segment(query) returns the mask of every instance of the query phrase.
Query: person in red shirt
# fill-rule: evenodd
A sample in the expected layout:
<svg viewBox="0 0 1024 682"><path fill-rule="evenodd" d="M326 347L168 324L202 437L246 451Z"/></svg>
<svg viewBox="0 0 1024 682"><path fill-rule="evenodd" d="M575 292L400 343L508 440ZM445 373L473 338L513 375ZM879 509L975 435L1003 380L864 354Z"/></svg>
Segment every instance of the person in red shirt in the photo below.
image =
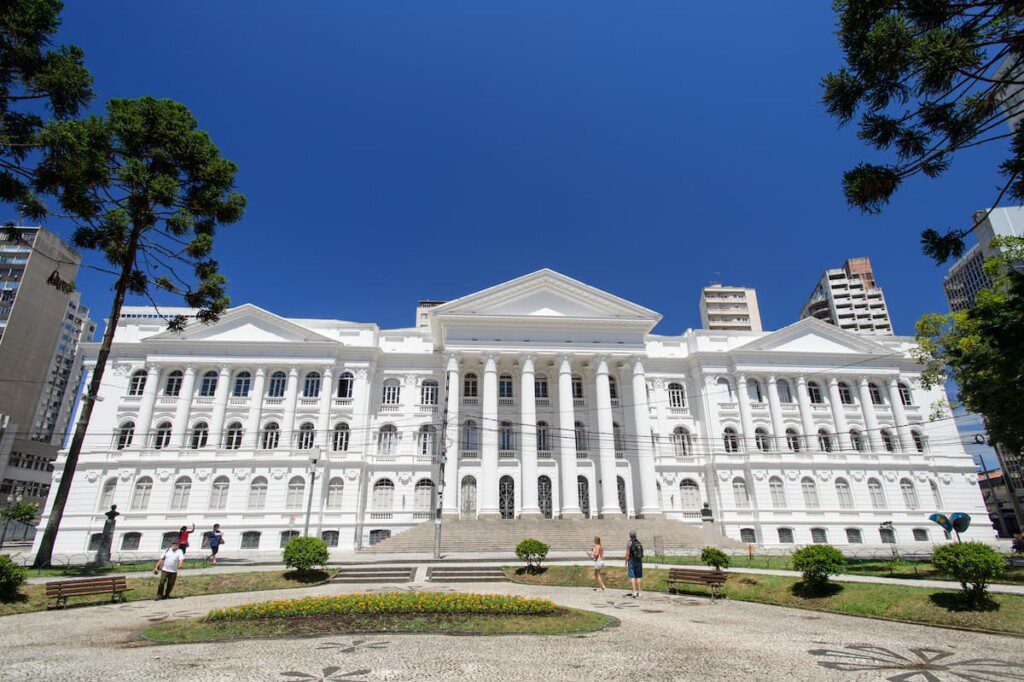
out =
<svg viewBox="0 0 1024 682"><path fill-rule="evenodd" d="M186 552L189 545L189 535L195 531L195 525L193 524L190 530L186 526L182 526L179 532L178 541L179 547L183 554Z"/></svg>

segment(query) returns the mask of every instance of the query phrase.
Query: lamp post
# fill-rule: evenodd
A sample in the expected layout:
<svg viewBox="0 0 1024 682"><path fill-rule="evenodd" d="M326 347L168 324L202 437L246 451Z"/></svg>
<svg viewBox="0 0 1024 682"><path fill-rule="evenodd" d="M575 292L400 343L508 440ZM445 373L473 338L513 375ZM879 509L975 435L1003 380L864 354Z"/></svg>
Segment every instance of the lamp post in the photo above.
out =
<svg viewBox="0 0 1024 682"><path fill-rule="evenodd" d="M317 446L310 449L308 455L310 464L309 469L311 476L309 493L303 535L308 537L312 505L318 461L322 458L322 446Z"/></svg>
<svg viewBox="0 0 1024 682"><path fill-rule="evenodd" d="M2 549L5 541L10 519L10 515L14 503L22 501L23 497L19 491L16 489L6 497L7 504L5 518L2 534L0 534L0 549Z"/></svg>

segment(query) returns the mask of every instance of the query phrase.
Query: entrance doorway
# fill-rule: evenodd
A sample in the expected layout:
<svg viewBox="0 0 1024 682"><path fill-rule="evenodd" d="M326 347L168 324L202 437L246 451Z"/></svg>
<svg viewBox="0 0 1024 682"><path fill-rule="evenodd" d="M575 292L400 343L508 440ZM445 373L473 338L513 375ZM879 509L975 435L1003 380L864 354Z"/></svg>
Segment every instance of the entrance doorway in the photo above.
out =
<svg viewBox="0 0 1024 682"><path fill-rule="evenodd" d="M591 516L590 509L589 482L587 478L581 475L582 476L578 476L578 490L579 506L582 513L583 517L588 518Z"/></svg>
<svg viewBox="0 0 1024 682"><path fill-rule="evenodd" d="M515 499L514 482L511 476L506 475L501 477L499 481L499 511L502 519L513 519L515 515Z"/></svg>
<svg viewBox="0 0 1024 682"><path fill-rule="evenodd" d="M538 502L543 517L549 519L553 517L552 490L552 484L551 480L548 476L544 475L539 477L537 482L538 490Z"/></svg>
<svg viewBox="0 0 1024 682"><path fill-rule="evenodd" d="M465 476L462 480L460 488L460 493L461 499L460 510L462 518L475 518L477 509L477 490L476 479L472 476Z"/></svg>

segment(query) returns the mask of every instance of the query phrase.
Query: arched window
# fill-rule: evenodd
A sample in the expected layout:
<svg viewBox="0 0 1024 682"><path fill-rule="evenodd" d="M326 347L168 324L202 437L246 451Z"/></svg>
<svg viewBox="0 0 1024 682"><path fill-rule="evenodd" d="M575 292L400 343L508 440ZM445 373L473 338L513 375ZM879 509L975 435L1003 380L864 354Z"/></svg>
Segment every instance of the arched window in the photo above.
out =
<svg viewBox="0 0 1024 682"><path fill-rule="evenodd" d="M304 477L300 476L293 476L288 483L285 508L292 509L299 509L303 506L306 483Z"/></svg>
<svg viewBox="0 0 1024 682"><path fill-rule="evenodd" d="M475 518L477 507L477 485L475 477L471 476L466 476L462 478L460 485L460 516L463 518Z"/></svg>
<svg viewBox="0 0 1024 682"><path fill-rule="evenodd" d="M243 431L242 424L236 421L229 424L225 432L225 448L231 450L236 450L241 447Z"/></svg>
<svg viewBox="0 0 1024 682"><path fill-rule="evenodd" d="M328 487L326 505L327 509L342 509L344 486L343 478L338 477L333 477L329 480Z"/></svg>
<svg viewBox="0 0 1024 682"><path fill-rule="evenodd" d="M783 509L787 508L787 502L783 480L777 476L772 476L769 480L769 489L772 506L777 509Z"/></svg>
<svg viewBox="0 0 1024 682"><path fill-rule="evenodd" d="M549 397L548 388L548 380L546 376L535 376L534 385L535 398L542 399L546 399Z"/></svg>
<svg viewBox="0 0 1024 682"><path fill-rule="evenodd" d="M811 528L812 543L817 544L828 544L827 531L825 528Z"/></svg>
<svg viewBox="0 0 1024 682"><path fill-rule="evenodd" d="M799 452L801 448L800 436L798 431L792 428L788 428L785 433L786 437L787 447L791 452Z"/></svg>
<svg viewBox="0 0 1024 682"><path fill-rule="evenodd" d="M394 490L394 485L391 480L385 478L374 482L371 507L372 511L385 512L389 512L393 510Z"/></svg>
<svg viewBox="0 0 1024 682"><path fill-rule="evenodd" d="M148 509L153 485L153 479L147 476L137 479L133 495L129 509L142 511Z"/></svg>
<svg viewBox="0 0 1024 682"><path fill-rule="evenodd" d="M99 511L106 512L114 502L114 498L116 492L117 478L110 478L104 483L99 502Z"/></svg>
<svg viewBox="0 0 1024 682"><path fill-rule="evenodd" d="M436 428L432 425L424 425L420 427L418 434L419 448L420 454L424 456L433 456L435 453L437 438Z"/></svg>
<svg viewBox="0 0 1024 682"><path fill-rule="evenodd" d="M929 539L929 533L927 529L923 528L913 528L912 531L914 541L919 542L927 542Z"/></svg>
<svg viewBox="0 0 1024 682"><path fill-rule="evenodd" d="M134 435L135 425L133 421L129 421L122 424L118 430L115 445L116 450L123 450L131 445Z"/></svg>
<svg viewBox="0 0 1024 682"><path fill-rule="evenodd" d="M170 509L178 511L187 509L189 501L192 483L190 478L186 477L179 477L173 485Z"/></svg>
<svg viewBox="0 0 1024 682"><path fill-rule="evenodd" d="M876 478L869 478L867 484L870 498L873 509L882 510L886 509L886 502L883 489L881 484Z"/></svg>
<svg viewBox="0 0 1024 682"><path fill-rule="evenodd" d="M911 480L907 478L900 479L900 487L902 496L905 506L908 510L917 510L920 506L915 486Z"/></svg>
<svg viewBox="0 0 1024 682"><path fill-rule="evenodd" d="M853 499L851 489L849 483L843 478L837 478L835 482L835 486L838 504L839 508L843 510L849 510L854 508Z"/></svg>
<svg viewBox="0 0 1024 682"><path fill-rule="evenodd" d="M138 551L141 541L141 533L137 532L127 532L122 537L121 551Z"/></svg>
<svg viewBox="0 0 1024 682"><path fill-rule="evenodd" d="M303 397L310 398L318 397L320 393L322 380L319 372L313 371L306 374L303 384Z"/></svg>
<svg viewBox="0 0 1024 682"><path fill-rule="evenodd" d="M347 423L341 422L335 425L333 432L332 448L334 451L343 452L348 450L350 435L350 429Z"/></svg>
<svg viewBox="0 0 1024 682"><path fill-rule="evenodd" d="M258 531L246 531L242 533L240 549L258 549L260 541L261 533Z"/></svg>
<svg viewBox="0 0 1024 682"><path fill-rule="evenodd" d="M882 393L879 387L874 383L869 383L869 392L872 404L877 405L884 405L884 398Z"/></svg>
<svg viewBox="0 0 1024 682"><path fill-rule="evenodd" d="M818 430L818 441L819 447L822 451L831 452L833 449L833 440L831 434L826 429L822 428Z"/></svg>
<svg viewBox="0 0 1024 682"><path fill-rule="evenodd" d="M389 424L382 426L378 434L378 454L383 455L392 455L397 452L398 438L398 432L396 426Z"/></svg>
<svg viewBox="0 0 1024 682"><path fill-rule="evenodd" d="M297 447L301 450L309 450L314 446L315 438L315 427L313 423L309 422L305 422L299 426L297 441Z"/></svg>
<svg viewBox="0 0 1024 682"><path fill-rule="evenodd" d="M809 477L803 477L801 481L801 487L805 508L810 509L816 509L820 508L820 501L816 485L813 479Z"/></svg>
<svg viewBox="0 0 1024 682"><path fill-rule="evenodd" d="M910 387L906 383L900 382L898 385L898 391L901 402L904 406L911 406L914 404Z"/></svg>
<svg viewBox="0 0 1024 682"><path fill-rule="evenodd" d="M898 441L892 432L886 428L881 431L881 436L884 448L888 452L893 453L898 452Z"/></svg>
<svg viewBox="0 0 1024 682"><path fill-rule="evenodd" d="M209 505L209 508L213 510L221 510L226 509L228 500L229 480L227 476L219 476L212 482Z"/></svg>
<svg viewBox="0 0 1024 682"><path fill-rule="evenodd" d="M884 544L895 544L896 540L894 530L890 528L883 528L885 527L879 529L880 541Z"/></svg>
<svg viewBox="0 0 1024 682"><path fill-rule="evenodd" d="M729 403L733 403L733 394L731 385L728 379L724 377L719 377L716 382L717 402L720 404Z"/></svg>
<svg viewBox="0 0 1024 682"><path fill-rule="evenodd" d="M738 477L733 479L732 485L736 508L739 509L749 509L750 505L750 500L747 487L746 482L743 478Z"/></svg>
<svg viewBox="0 0 1024 682"><path fill-rule="evenodd" d="M752 528L740 528L740 538L741 542L748 544L756 544L756 531Z"/></svg>
<svg viewBox="0 0 1024 682"><path fill-rule="evenodd" d="M692 479L686 478L680 484L680 498L683 509L689 511L697 510L701 509L701 499L699 486L697 482Z"/></svg>
<svg viewBox="0 0 1024 682"><path fill-rule="evenodd" d="M265 508L267 494L268 482L265 477L260 476L253 479L250 484L248 499L248 508L255 510L260 510Z"/></svg>
<svg viewBox="0 0 1024 682"><path fill-rule="evenodd" d="M748 379L747 384L747 389L748 397L751 402L758 403L764 402L761 386L758 380L754 379Z"/></svg>
<svg viewBox="0 0 1024 682"><path fill-rule="evenodd" d="M866 452L867 448L867 441L863 433L853 428L850 432L851 441L855 450L859 452Z"/></svg>
<svg viewBox="0 0 1024 682"><path fill-rule="evenodd" d="M275 422L270 422L263 429L261 448L265 450L272 450L277 448L279 444L280 434L280 426Z"/></svg>
<svg viewBox="0 0 1024 682"><path fill-rule="evenodd" d="M165 449L169 444L172 431L172 423L168 421L165 421L158 424L154 433L153 444L154 449Z"/></svg>
<svg viewBox="0 0 1024 682"><path fill-rule="evenodd" d="M207 445L209 434L209 428L207 422L203 421L199 421L193 426L190 445L191 445L191 449L197 449L205 447Z"/></svg>
<svg viewBox="0 0 1024 682"><path fill-rule="evenodd" d="M787 380L781 379L776 382L780 403L791 404L793 401L793 397L791 388L789 383Z"/></svg>
<svg viewBox="0 0 1024 682"><path fill-rule="evenodd" d="M739 448L739 442L738 435L735 429L731 427L726 427L723 432L723 439L724 447L726 452L737 452Z"/></svg>
<svg viewBox="0 0 1024 682"><path fill-rule="evenodd" d="M514 395L513 390L513 377L509 374L500 374L498 384L499 398L513 398Z"/></svg>
<svg viewBox="0 0 1024 682"><path fill-rule="evenodd" d="M463 397L470 398L474 398L478 397L478 393L479 387L477 375L474 373L467 373L464 378L463 383Z"/></svg>
<svg viewBox="0 0 1024 682"><path fill-rule="evenodd" d="M845 382L838 382L838 388L841 404L846 405L854 405L854 397L850 386Z"/></svg>
<svg viewBox="0 0 1024 682"><path fill-rule="evenodd" d="M473 420L469 419L464 422L462 428L462 442L461 449L465 452L470 452L475 453L479 451L479 431L477 423Z"/></svg>
<svg viewBox="0 0 1024 682"><path fill-rule="evenodd" d="M180 370L175 370L169 373L165 382L164 391L164 396L174 397L179 396L181 390L183 379L183 372Z"/></svg>
<svg viewBox="0 0 1024 682"><path fill-rule="evenodd" d="M619 396L617 386L617 380L613 377L609 377L609 396L611 400L618 400Z"/></svg>
<svg viewBox="0 0 1024 682"><path fill-rule="evenodd" d="M398 379L392 378L384 381L383 385L382 404L387 405L398 405L400 401L400 390L401 388Z"/></svg>
<svg viewBox="0 0 1024 682"><path fill-rule="evenodd" d="M232 389L232 396L237 397L248 397L251 389L252 374L247 371L241 371L236 375Z"/></svg>
<svg viewBox="0 0 1024 682"><path fill-rule="evenodd" d="M539 452L551 452L550 429L548 423L544 421L537 422L536 428L537 448Z"/></svg>
<svg viewBox="0 0 1024 682"><path fill-rule="evenodd" d="M929 482L929 486L931 490L935 504L935 509L940 509L943 507L943 503L939 486L937 482L932 478Z"/></svg>
<svg viewBox="0 0 1024 682"><path fill-rule="evenodd" d="M613 443L616 456L620 457L624 456L625 446L625 441L621 427L617 422L613 422L612 426L613 434Z"/></svg>
<svg viewBox="0 0 1024 682"><path fill-rule="evenodd" d="M588 449L588 438L585 425L579 421L574 422L575 448L578 453L585 453Z"/></svg>
<svg viewBox="0 0 1024 682"><path fill-rule="evenodd" d="M515 449L514 436L513 428L511 422L505 421L499 422L498 433L498 449L501 451L511 451Z"/></svg>
<svg viewBox="0 0 1024 682"><path fill-rule="evenodd" d="M582 400L584 397L583 382L581 377L577 376L572 376L571 381L572 397L576 400Z"/></svg>
<svg viewBox="0 0 1024 682"><path fill-rule="evenodd" d="M674 451L677 456L687 456L691 454L692 450L692 437L689 431L681 426L677 426L672 433L672 440Z"/></svg>
<svg viewBox="0 0 1024 682"><path fill-rule="evenodd" d="M421 385L421 392L420 401L422 405L438 405L438 390L439 386L437 380L424 380Z"/></svg>
<svg viewBox="0 0 1024 682"><path fill-rule="evenodd" d="M347 371L340 374L338 380L337 390L336 394L338 398L344 399L348 399L352 398L353 392L354 377L352 373Z"/></svg>
<svg viewBox="0 0 1024 682"><path fill-rule="evenodd" d="M433 503L434 483L428 479L421 479L415 484L413 500L414 504L413 511L421 514L430 513L433 507Z"/></svg>
<svg viewBox="0 0 1024 682"><path fill-rule="evenodd" d="M287 376L285 372L281 371L277 371L272 374L268 383L267 397L274 398L280 398L284 396L287 384Z"/></svg>
<svg viewBox="0 0 1024 682"><path fill-rule="evenodd" d="M128 396L142 396L146 384L147 374L145 370L136 370L130 378Z"/></svg>
<svg viewBox="0 0 1024 682"><path fill-rule="evenodd" d="M811 381L806 384L809 400L811 404L824 404L824 399L823 394L819 385L817 382Z"/></svg>
<svg viewBox="0 0 1024 682"><path fill-rule="evenodd" d="M298 530L287 530L280 533L280 540L279 547L283 549L293 539L300 536Z"/></svg>
<svg viewBox="0 0 1024 682"><path fill-rule="evenodd" d="M669 407L672 408L684 408L686 404L685 401L685 394L682 384L678 383L671 383L668 385Z"/></svg>
<svg viewBox="0 0 1024 682"><path fill-rule="evenodd" d="M862 544L863 542L862 533L860 529L856 528L847 528L845 530L848 544Z"/></svg>
<svg viewBox="0 0 1024 682"><path fill-rule="evenodd" d="M780 545L781 544L794 544L794 537L793 530L789 528L778 528L777 532Z"/></svg>
<svg viewBox="0 0 1024 682"><path fill-rule="evenodd" d="M770 449L770 438L767 430L762 427L757 427L754 435L755 445L757 449L763 452L768 452Z"/></svg>
<svg viewBox="0 0 1024 682"><path fill-rule="evenodd" d="M321 538L329 548L338 546L340 537L340 531L323 530L321 533Z"/></svg>
<svg viewBox="0 0 1024 682"><path fill-rule="evenodd" d="M202 375L199 396L206 397L211 397L215 395L218 382L218 373L211 369Z"/></svg>
<svg viewBox="0 0 1024 682"><path fill-rule="evenodd" d="M928 446L927 438L921 431L914 429L911 433L915 448L917 452L922 453L927 452Z"/></svg>

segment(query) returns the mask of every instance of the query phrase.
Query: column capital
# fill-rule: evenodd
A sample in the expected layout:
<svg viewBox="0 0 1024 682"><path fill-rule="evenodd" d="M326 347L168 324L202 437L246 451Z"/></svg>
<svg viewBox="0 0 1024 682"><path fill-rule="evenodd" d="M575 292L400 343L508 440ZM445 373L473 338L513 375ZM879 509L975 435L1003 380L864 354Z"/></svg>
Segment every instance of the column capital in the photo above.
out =
<svg viewBox="0 0 1024 682"><path fill-rule="evenodd" d="M484 355L484 372L491 371L497 372L498 353L488 353Z"/></svg>
<svg viewBox="0 0 1024 682"><path fill-rule="evenodd" d="M776 384L777 380L777 375L774 373L768 373L765 378L768 384L771 385Z"/></svg>
<svg viewBox="0 0 1024 682"><path fill-rule="evenodd" d="M460 368L460 356L456 353L449 353L445 355L446 369L447 372L459 372Z"/></svg>
<svg viewBox="0 0 1024 682"><path fill-rule="evenodd" d="M525 353L518 355L521 366L521 372L525 372L534 373L535 369L534 364L534 358L533 354Z"/></svg>
<svg viewBox="0 0 1024 682"><path fill-rule="evenodd" d="M747 380L746 374L743 372L737 372L735 374L737 385L746 384Z"/></svg>
<svg viewBox="0 0 1024 682"><path fill-rule="evenodd" d="M803 374L799 374L794 377L795 382L799 386L804 386L806 383L806 378Z"/></svg>
<svg viewBox="0 0 1024 682"><path fill-rule="evenodd" d="M899 376L889 376L886 378L886 382L889 387L897 387L900 380Z"/></svg>
<svg viewBox="0 0 1024 682"><path fill-rule="evenodd" d="M834 376L829 376L827 380L830 387L834 386L838 387L839 380L838 377Z"/></svg>
<svg viewBox="0 0 1024 682"><path fill-rule="evenodd" d="M322 374L325 378L332 376L337 366L333 363L326 365L323 370Z"/></svg>
<svg viewBox="0 0 1024 682"><path fill-rule="evenodd" d="M255 365L255 376L257 377L266 376L266 366L262 364Z"/></svg>
<svg viewBox="0 0 1024 682"><path fill-rule="evenodd" d="M871 377L867 375L862 375L857 376L858 382L861 385L866 386L870 383Z"/></svg>
<svg viewBox="0 0 1024 682"><path fill-rule="evenodd" d="M219 365L219 370L220 374L225 376L231 374L232 365L227 363L223 363Z"/></svg>
<svg viewBox="0 0 1024 682"><path fill-rule="evenodd" d="M151 361L147 361L144 366L148 374L159 374L161 367L158 363Z"/></svg>
<svg viewBox="0 0 1024 682"><path fill-rule="evenodd" d="M631 364L634 374L642 374L645 372L644 363L644 358L641 356L633 356L629 359L629 363Z"/></svg>
<svg viewBox="0 0 1024 682"><path fill-rule="evenodd" d="M184 363L183 365L185 374L189 374L194 375L196 371L197 367L196 363L190 363Z"/></svg>
<svg viewBox="0 0 1024 682"><path fill-rule="evenodd" d="M593 372L597 375L603 374L607 375L609 371L607 356L603 355L599 355L594 357Z"/></svg>
<svg viewBox="0 0 1024 682"><path fill-rule="evenodd" d="M566 354L561 354L557 356L558 370L561 375L565 373L572 374L571 360L571 356Z"/></svg>
<svg viewBox="0 0 1024 682"><path fill-rule="evenodd" d="M296 365L291 365L289 368L289 375L297 377L299 373L298 366Z"/></svg>

